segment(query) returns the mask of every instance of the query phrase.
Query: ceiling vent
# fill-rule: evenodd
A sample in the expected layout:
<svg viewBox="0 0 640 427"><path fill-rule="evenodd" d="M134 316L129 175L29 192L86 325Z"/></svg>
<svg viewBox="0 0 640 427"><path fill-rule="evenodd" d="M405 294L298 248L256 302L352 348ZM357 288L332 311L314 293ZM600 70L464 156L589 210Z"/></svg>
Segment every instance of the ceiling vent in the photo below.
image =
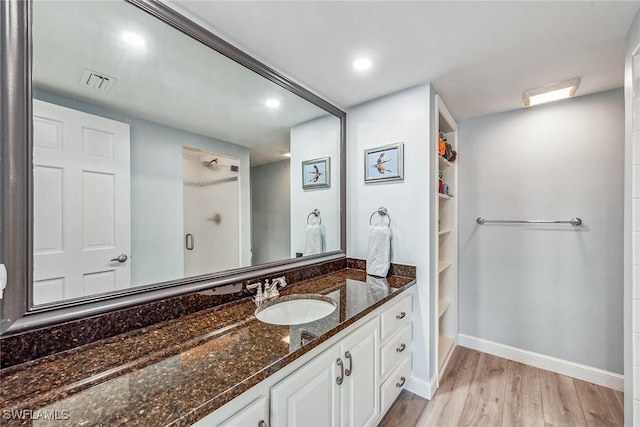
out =
<svg viewBox="0 0 640 427"><path fill-rule="evenodd" d="M110 91L113 86L116 82L116 78L100 73L87 69L86 68L83 72L80 82L82 84L103 91Z"/></svg>

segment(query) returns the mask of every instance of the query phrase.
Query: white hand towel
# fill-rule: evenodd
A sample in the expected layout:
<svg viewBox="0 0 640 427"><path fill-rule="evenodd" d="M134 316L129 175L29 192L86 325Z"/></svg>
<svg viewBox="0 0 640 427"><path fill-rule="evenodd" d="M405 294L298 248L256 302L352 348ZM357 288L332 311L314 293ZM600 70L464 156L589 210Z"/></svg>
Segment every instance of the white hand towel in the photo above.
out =
<svg viewBox="0 0 640 427"><path fill-rule="evenodd" d="M319 254L323 252L324 248L324 227L320 224L310 224L306 226L305 237L305 241L304 246L303 255L310 255Z"/></svg>
<svg viewBox="0 0 640 427"><path fill-rule="evenodd" d="M390 294L390 286L387 281L386 277L375 277L368 275L366 276L367 292L367 300L371 305L379 301L385 297Z"/></svg>
<svg viewBox="0 0 640 427"><path fill-rule="evenodd" d="M391 248L390 244L391 238L391 231L390 227L384 226L371 226L369 230L368 247L368 253L366 267L367 274L382 277L386 277L390 266Z"/></svg>

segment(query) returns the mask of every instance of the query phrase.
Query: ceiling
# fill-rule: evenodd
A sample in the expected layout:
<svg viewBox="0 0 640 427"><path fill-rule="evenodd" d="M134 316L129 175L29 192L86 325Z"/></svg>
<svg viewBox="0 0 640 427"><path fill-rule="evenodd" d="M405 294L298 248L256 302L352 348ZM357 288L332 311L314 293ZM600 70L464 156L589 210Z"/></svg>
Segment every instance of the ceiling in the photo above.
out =
<svg viewBox="0 0 640 427"><path fill-rule="evenodd" d="M640 2L596 1L470 1L167 1L169 4L212 29L220 36L343 108L349 107L415 85L431 82L458 121L522 107L522 91L575 77L582 78L577 97L623 86L624 38ZM355 73L350 65L355 57L365 54L374 60L373 68L365 73Z"/></svg>
<svg viewBox="0 0 640 427"><path fill-rule="evenodd" d="M91 104L194 133L249 147L252 166L286 159L282 152L288 152L291 127L315 118L327 115L325 111L185 35L146 13L122 1L37 1L33 8L33 79L36 90L44 91L73 100ZM80 83L85 68L116 81L110 90L100 90ZM124 31L133 32L145 40L144 46L132 46L123 39ZM264 102L268 99L280 100L279 108L267 108Z"/></svg>

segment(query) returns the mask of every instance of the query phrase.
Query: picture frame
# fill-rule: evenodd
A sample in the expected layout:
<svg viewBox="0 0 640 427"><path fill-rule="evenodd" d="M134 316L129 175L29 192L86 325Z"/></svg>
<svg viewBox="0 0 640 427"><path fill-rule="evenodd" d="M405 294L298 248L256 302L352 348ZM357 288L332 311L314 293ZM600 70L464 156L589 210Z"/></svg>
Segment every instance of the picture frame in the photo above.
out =
<svg viewBox="0 0 640 427"><path fill-rule="evenodd" d="M384 181L403 180L404 176L404 161L403 148L404 144L399 142L374 148L364 150L364 173L365 183Z"/></svg>
<svg viewBox="0 0 640 427"><path fill-rule="evenodd" d="M331 174L330 161L330 157L316 158L318 159L307 160L302 162L302 186L304 190L320 188L329 188L331 184L330 181Z"/></svg>

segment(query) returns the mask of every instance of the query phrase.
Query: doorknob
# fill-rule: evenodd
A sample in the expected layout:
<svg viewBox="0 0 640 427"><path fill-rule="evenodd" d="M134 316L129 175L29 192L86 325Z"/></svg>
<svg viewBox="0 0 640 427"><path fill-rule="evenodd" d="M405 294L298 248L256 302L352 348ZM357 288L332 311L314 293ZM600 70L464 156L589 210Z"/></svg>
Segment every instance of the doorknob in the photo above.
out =
<svg viewBox="0 0 640 427"><path fill-rule="evenodd" d="M126 254L121 254L115 258L110 260L110 261L114 262L116 261L122 263L126 261L127 261L128 258Z"/></svg>

